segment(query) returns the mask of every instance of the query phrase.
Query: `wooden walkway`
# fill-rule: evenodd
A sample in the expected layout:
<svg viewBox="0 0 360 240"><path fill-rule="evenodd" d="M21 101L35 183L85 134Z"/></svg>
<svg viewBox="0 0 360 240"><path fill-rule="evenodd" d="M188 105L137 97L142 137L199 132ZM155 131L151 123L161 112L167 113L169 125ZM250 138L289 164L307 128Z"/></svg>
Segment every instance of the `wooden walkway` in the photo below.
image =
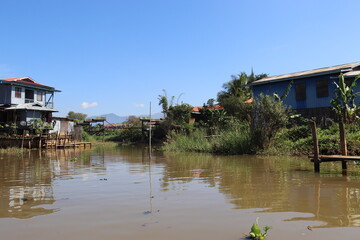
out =
<svg viewBox="0 0 360 240"><path fill-rule="evenodd" d="M51 149L68 148L91 148L92 144L91 142L71 142L69 143L63 144L59 144L47 143L46 145L46 149Z"/></svg>
<svg viewBox="0 0 360 240"><path fill-rule="evenodd" d="M91 142L76 142L72 135L64 134L56 134L55 136L53 135L42 136L42 145L47 149L57 149L62 148L60 149L69 148L91 148L92 144Z"/></svg>
<svg viewBox="0 0 360 240"><path fill-rule="evenodd" d="M360 161L360 156L352 156L334 155L319 155L318 158L319 158L319 162L324 162L341 161ZM314 155L309 155L311 156L307 156L310 158L311 162L314 162Z"/></svg>
<svg viewBox="0 0 360 240"><path fill-rule="evenodd" d="M325 162L341 162L342 166L342 172L345 176L347 173L347 162L350 161L360 161L360 156L348 156L347 152L347 148L345 136L345 129L344 124L340 122L339 124L340 140L341 151L342 155L320 155L317 133L316 128L316 123L314 122L310 122L311 126L313 141L314 150L313 152L314 154L309 156L310 160L314 163L314 171L316 172L320 172L320 163Z"/></svg>

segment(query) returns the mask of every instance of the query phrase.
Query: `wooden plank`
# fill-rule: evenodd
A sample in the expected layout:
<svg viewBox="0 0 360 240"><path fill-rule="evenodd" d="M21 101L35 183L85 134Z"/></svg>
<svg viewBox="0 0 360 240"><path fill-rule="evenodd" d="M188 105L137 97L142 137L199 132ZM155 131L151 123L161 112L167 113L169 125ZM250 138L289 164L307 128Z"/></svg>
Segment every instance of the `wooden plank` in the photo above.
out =
<svg viewBox="0 0 360 240"><path fill-rule="evenodd" d="M360 161L360 156L353 156L335 155L319 155L319 160L322 162L339 161ZM311 160L312 162L315 156L311 155L309 156L308 156Z"/></svg>

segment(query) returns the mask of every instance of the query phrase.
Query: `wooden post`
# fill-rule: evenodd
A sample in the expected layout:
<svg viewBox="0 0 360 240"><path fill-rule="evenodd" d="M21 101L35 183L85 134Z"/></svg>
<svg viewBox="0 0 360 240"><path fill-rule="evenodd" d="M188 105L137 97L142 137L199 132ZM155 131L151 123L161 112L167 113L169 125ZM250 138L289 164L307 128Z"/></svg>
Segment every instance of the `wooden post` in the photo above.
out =
<svg viewBox="0 0 360 240"><path fill-rule="evenodd" d="M343 121L340 121L339 124L340 139L341 153L343 156L347 156L348 154L347 150L347 146L345 132L345 126ZM344 160L342 162L342 169L343 173L346 173L347 169L347 162L348 161Z"/></svg>
<svg viewBox="0 0 360 240"><path fill-rule="evenodd" d="M314 160L313 158L314 164L314 171L316 172L320 172L320 167L319 150L318 140L317 136L316 125L315 121L310 123L311 127L313 140L314 152Z"/></svg>
<svg viewBox="0 0 360 240"><path fill-rule="evenodd" d="M25 132L24 134L25 130L23 130L23 133L21 145L21 149L23 150L24 144Z"/></svg>

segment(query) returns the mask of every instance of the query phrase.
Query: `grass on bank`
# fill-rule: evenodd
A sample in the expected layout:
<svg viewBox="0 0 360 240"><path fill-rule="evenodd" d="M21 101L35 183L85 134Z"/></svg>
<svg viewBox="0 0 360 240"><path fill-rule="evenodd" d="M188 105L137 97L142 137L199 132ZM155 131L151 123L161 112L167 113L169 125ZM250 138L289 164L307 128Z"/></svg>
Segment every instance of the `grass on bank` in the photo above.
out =
<svg viewBox="0 0 360 240"><path fill-rule="evenodd" d="M269 143L262 149L256 148L253 143L256 136L252 136L249 130L245 128L223 131L216 135L211 137L207 136L204 130L196 130L190 134L176 133L172 133L162 148L164 151L185 152L206 152L211 153L232 155L239 154L249 154L253 153L269 155L307 155L311 153L313 149L313 145L311 131L309 125L302 125L281 129ZM339 131L338 125L335 123L326 129L318 129L318 134L320 153L326 155L341 154L340 150ZM360 155L360 124L346 125L346 135L348 151L348 155Z"/></svg>
<svg viewBox="0 0 360 240"><path fill-rule="evenodd" d="M172 132L169 136L167 140L161 150L167 151L180 152L202 152L222 154L228 155L245 154L251 153L253 150L251 145L250 134L246 129L240 129L220 131L214 135L208 135L204 129L198 129L188 134Z"/></svg>

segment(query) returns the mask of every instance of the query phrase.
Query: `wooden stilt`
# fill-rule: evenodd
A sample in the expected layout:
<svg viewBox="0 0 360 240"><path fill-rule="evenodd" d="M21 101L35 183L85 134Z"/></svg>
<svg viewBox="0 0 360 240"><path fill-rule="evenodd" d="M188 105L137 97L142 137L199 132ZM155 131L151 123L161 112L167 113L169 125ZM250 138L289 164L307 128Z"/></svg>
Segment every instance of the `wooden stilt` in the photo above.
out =
<svg viewBox="0 0 360 240"><path fill-rule="evenodd" d="M344 121L340 121L339 123L340 141L341 148L341 152L343 156L347 156L348 154L347 150L347 146L345 132L345 126L343 122ZM342 160L342 173L345 174L347 173L347 161Z"/></svg>
<svg viewBox="0 0 360 240"><path fill-rule="evenodd" d="M314 172L320 172L320 166L319 151L318 140L316 128L316 124L315 122L311 122L310 124L312 132L313 141L314 151L314 160L313 158L314 166Z"/></svg>

